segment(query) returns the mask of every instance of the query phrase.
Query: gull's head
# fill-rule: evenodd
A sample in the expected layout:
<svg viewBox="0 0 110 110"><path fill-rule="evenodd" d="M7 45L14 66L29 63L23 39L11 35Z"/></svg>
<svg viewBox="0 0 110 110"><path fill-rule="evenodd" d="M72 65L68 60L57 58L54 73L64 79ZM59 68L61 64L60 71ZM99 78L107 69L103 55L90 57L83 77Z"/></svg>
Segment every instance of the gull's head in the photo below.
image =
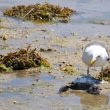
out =
<svg viewBox="0 0 110 110"><path fill-rule="evenodd" d="M93 54L90 62L90 66L97 65L103 65L107 62L110 61L110 57L109 59L108 54L104 53L106 54Z"/></svg>

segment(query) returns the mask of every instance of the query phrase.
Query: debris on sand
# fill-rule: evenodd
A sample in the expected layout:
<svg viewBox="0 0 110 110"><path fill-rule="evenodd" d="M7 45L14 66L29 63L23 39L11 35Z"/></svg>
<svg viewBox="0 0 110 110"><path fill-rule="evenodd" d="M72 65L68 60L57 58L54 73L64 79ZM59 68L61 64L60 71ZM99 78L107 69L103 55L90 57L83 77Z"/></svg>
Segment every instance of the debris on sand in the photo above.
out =
<svg viewBox="0 0 110 110"><path fill-rule="evenodd" d="M18 18L29 20L36 21L51 21L55 18L60 18L64 19L69 17L74 13L75 13L77 12L73 10L68 8L69 7L65 7L63 8L59 6L46 3L44 4L39 4L24 6L26 5L16 6L15 8L15 6L10 9L8 9L4 12L4 16L5 15Z"/></svg>
<svg viewBox="0 0 110 110"><path fill-rule="evenodd" d="M40 52L50 52L57 51L50 48L44 49L45 48L40 48Z"/></svg>
<svg viewBox="0 0 110 110"><path fill-rule="evenodd" d="M2 35L0 35L0 38L5 41L6 40L10 37L6 34Z"/></svg>
<svg viewBox="0 0 110 110"><path fill-rule="evenodd" d="M67 19L63 19L58 21L61 23L68 23L69 20Z"/></svg>
<svg viewBox="0 0 110 110"><path fill-rule="evenodd" d="M105 81L110 81L110 67L108 66L102 71L103 73L103 77ZM98 80L99 78L101 81L102 77L101 72L98 76Z"/></svg>
<svg viewBox="0 0 110 110"><path fill-rule="evenodd" d="M70 83L60 88L58 93L60 94L68 91L69 90L83 90L91 94L97 95L100 94L101 88L99 86L92 84L88 83L84 83L80 82L82 83L77 82L73 82L71 83Z"/></svg>
<svg viewBox="0 0 110 110"><path fill-rule="evenodd" d="M66 65L61 65L60 70L64 72L64 73L68 73L68 74L72 75L76 73L77 73L76 69L73 65L69 64L64 64Z"/></svg>
<svg viewBox="0 0 110 110"><path fill-rule="evenodd" d="M50 66L46 59L43 59L36 51L36 49L31 49L30 46L25 49L20 49L19 51L11 53L8 53L5 57L4 55L0 55L0 64L1 64L3 68L1 70L6 67L7 68L11 68L13 70L18 70L27 69L32 67L36 67L43 66L48 67ZM0 67L1 69L1 65Z"/></svg>

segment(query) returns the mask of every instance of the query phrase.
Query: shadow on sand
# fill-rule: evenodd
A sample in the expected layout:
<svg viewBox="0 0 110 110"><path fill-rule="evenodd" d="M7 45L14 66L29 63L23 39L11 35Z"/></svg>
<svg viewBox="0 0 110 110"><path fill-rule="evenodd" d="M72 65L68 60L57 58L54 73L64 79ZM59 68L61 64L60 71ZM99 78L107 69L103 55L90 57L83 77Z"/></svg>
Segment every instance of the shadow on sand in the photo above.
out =
<svg viewBox="0 0 110 110"><path fill-rule="evenodd" d="M91 94L97 95L100 94L101 88L100 89L99 85L101 81L94 78L90 76L87 76L83 75L79 77L74 80L73 82L69 83L68 84L64 86L59 89L59 94L60 94L69 90L69 89L74 90L80 90L85 91Z"/></svg>

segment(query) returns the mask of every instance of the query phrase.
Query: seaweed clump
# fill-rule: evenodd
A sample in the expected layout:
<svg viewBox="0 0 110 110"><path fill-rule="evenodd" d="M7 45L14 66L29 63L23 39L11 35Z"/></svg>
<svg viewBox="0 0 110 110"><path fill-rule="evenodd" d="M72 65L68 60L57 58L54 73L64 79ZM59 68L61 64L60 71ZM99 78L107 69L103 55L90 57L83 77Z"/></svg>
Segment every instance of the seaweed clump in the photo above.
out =
<svg viewBox="0 0 110 110"><path fill-rule="evenodd" d="M10 9L7 9L4 13L4 15L8 15L9 16L23 19L32 20L37 21L35 20L46 21L50 21L54 19L52 18L66 18L70 17L74 12L75 14L75 11L66 7L63 8L56 5L51 5L53 4L44 3L46 4L39 4L24 6L26 5L16 6L15 8L15 6Z"/></svg>
<svg viewBox="0 0 110 110"><path fill-rule="evenodd" d="M105 81L110 81L110 67L108 66L102 71L103 73L103 77ZM99 78L101 81L102 77L101 72L98 76L98 80Z"/></svg>
<svg viewBox="0 0 110 110"><path fill-rule="evenodd" d="M74 76L76 72L77 73L76 69L73 65L69 64L64 64L66 65L62 65L60 68L60 70L64 72L65 73L70 74L68 75L73 75L74 73Z"/></svg>
<svg viewBox="0 0 110 110"><path fill-rule="evenodd" d="M11 68L13 70L18 70L27 69L32 67L36 67L43 66L48 67L50 66L46 59L43 59L36 51L36 49L30 49L30 47L26 48L28 49L20 49L19 51L11 53L8 53L6 56L2 55L0 57L0 63L7 68Z"/></svg>

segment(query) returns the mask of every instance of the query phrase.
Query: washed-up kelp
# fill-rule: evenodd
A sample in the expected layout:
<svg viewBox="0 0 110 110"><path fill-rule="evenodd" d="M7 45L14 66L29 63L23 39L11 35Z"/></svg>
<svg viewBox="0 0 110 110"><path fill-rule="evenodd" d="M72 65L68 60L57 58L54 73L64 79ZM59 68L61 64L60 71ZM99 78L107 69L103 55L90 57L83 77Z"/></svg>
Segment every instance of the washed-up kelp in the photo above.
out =
<svg viewBox="0 0 110 110"><path fill-rule="evenodd" d="M2 55L0 57L0 63L5 66L7 67L5 68L11 68L12 70L16 70L27 69L33 67L38 67L43 65L44 66L49 67L49 64L46 59L42 58L36 51L36 49L30 49L29 47L26 49L20 49L19 51L11 53L8 53L6 56Z"/></svg>
<svg viewBox="0 0 110 110"><path fill-rule="evenodd" d="M44 21L51 21L55 18L64 18L62 19L70 17L74 12L75 14L75 11L66 7L63 8L56 5L51 5L53 4L44 3L46 4L41 4L29 5L27 6L23 5L10 8L12 9L7 9L4 13L4 15L8 15L9 16L23 19L32 20L37 21L35 20L39 21L37 20Z"/></svg>
<svg viewBox="0 0 110 110"><path fill-rule="evenodd" d="M103 77L105 81L110 81L110 67L109 66L107 67L102 71L103 73ZM101 81L102 77L101 72L98 76L98 80L99 78Z"/></svg>

